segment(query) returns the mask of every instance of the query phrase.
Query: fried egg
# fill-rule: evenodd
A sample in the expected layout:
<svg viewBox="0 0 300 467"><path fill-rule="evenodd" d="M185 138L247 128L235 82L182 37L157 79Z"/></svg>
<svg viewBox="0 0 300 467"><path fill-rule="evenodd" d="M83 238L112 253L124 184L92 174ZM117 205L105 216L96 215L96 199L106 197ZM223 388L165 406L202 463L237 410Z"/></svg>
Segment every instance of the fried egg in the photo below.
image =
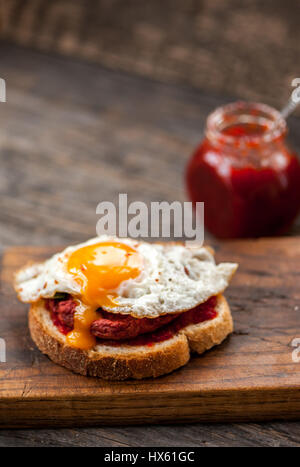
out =
<svg viewBox="0 0 300 467"><path fill-rule="evenodd" d="M167 313L176 313L190 309L207 300L212 296L224 291L238 266L234 263L224 263L216 264L212 253L206 247L189 246L177 244L152 244L131 239L121 239L104 235L75 246L70 246L43 263L29 265L18 272L15 278L15 287L21 301L31 303L44 298L53 298L57 292L69 293L76 298L81 306L96 310L100 307L114 313L129 314L137 318L154 318Z"/></svg>

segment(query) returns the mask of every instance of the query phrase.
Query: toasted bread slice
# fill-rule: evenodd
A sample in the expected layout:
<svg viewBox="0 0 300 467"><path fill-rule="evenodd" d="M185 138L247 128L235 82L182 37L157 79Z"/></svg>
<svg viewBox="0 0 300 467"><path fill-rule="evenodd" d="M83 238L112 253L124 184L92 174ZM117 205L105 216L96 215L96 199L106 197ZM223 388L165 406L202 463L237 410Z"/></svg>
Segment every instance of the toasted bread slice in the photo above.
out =
<svg viewBox="0 0 300 467"><path fill-rule="evenodd" d="M99 344L89 351L74 348L66 344L66 338L56 327L52 322L49 312L45 309L44 302L40 301L32 305L29 314L29 325L32 338L40 350L55 362L77 373L84 375L99 377L110 380L123 380L131 378L139 379L150 377L156 377L170 372L184 365L189 361L191 352L201 353L222 342L233 329L233 323L229 307L224 296L219 294L217 304L218 314L216 318L193 325L189 325L177 332L172 338L155 344L151 346L143 345L136 346L126 345L115 346Z"/></svg>

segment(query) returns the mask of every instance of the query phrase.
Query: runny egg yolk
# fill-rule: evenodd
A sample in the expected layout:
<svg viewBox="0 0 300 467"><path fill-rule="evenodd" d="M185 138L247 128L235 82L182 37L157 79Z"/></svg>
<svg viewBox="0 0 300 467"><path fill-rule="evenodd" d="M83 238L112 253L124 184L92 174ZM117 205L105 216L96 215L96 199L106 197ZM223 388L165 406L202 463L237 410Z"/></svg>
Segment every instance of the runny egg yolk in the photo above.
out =
<svg viewBox="0 0 300 467"><path fill-rule="evenodd" d="M143 265L141 256L135 249L121 242L104 242L86 246L74 251L69 258L67 266L68 271L75 276L75 280L81 285L81 290L80 299L83 305L77 307L74 316L74 329L67 336L67 342L72 346L83 349L88 349L92 347L96 344L96 339L90 334L89 329L93 321L97 319L96 309L100 307L105 306L112 308L118 305L115 300L117 296L116 289L125 281L136 278L141 273Z"/></svg>
<svg viewBox="0 0 300 467"><path fill-rule="evenodd" d="M117 242L104 242L96 244L89 245L74 251L69 258L67 267L69 272L75 275L75 279L79 282L82 288L81 298L84 303L93 307L109 306L110 307L117 306L113 299L117 297L115 290L119 287L122 282L135 278L141 273L142 265L142 259L139 253L131 247L125 244Z"/></svg>

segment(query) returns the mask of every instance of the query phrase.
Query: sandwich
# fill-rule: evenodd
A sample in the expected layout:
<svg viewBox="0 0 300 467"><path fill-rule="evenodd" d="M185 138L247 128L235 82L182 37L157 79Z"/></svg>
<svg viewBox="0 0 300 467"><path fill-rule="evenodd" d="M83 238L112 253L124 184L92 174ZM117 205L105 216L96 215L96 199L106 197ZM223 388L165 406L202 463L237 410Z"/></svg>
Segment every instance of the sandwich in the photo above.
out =
<svg viewBox="0 0 300 467"><path fill-rule="evenodd" d="M54 362L80 374L112 380L138 379L163 375L185 365L193 352L200 354L223 341L233 331L233 323L229 306L223 294L237 268L236 263L216 263L211 248L171 243L154 244L130 239L111 237L104 235L75 246L71 246L42 263L29 264L15 274L15 289L21 302L30 303L29 326L31 336L38 348Z"/></svg>

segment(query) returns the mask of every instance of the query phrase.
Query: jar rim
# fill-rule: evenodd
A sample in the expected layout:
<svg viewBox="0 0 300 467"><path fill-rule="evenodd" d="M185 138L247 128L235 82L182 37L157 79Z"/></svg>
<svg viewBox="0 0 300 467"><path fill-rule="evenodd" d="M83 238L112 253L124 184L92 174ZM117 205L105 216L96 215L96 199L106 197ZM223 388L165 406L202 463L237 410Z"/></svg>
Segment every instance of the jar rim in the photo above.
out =
<svg viewBox="0 0 300 467"><path fill-rule="evenodd" d="M259 145L269 143L279 138L286 133L287 129L286 121L278 110L268 105L256 102L238 101L216 108L207 118L206 135L208 139L227 145L244 146L251 144ZM258 134L245 134L238 137L224 133L223 129L231 125L225 124L225 117L231 117L233 121L249 121L249 118L256 121L256 125L267 126L266 130Z"/></svg>

